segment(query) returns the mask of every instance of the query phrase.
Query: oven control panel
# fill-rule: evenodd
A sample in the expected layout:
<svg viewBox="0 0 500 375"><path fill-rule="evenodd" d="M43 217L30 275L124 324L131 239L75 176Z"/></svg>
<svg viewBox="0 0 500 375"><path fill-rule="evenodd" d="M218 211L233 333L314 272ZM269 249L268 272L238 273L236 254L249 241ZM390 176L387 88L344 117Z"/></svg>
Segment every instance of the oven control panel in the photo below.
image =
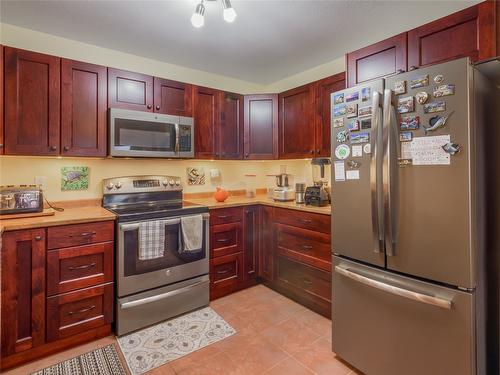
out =
<svg viewBox="0 0 500 375"><path fill-rule="evenodd" d="M132 176L111 178L103 180L103 194L114 194L135 193L146 192L169 191L182 191L182 186L180 177L174 176L168 176L163 175L159 176Z"/></svg>

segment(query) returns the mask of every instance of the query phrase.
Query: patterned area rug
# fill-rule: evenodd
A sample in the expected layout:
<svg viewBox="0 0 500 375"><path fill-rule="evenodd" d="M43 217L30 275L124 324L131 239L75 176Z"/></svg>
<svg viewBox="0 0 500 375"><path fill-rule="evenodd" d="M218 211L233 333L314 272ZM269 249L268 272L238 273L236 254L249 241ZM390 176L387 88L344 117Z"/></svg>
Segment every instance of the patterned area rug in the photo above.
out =
<svg viewBox="0 0 500 375"><path fill-rule="evenodd" d="M112 344L105 347L100 348L60 363L32 373L32 375L126 375L126 374L114 345Z"/></svg>
<svg viewBox="0 0 500 375"><path fill-rule="evenodd" d="M201 309L130 334L117 339L132 374L138 375L207 346L232 335L236 332L225 320L209 307Z"/></svg>

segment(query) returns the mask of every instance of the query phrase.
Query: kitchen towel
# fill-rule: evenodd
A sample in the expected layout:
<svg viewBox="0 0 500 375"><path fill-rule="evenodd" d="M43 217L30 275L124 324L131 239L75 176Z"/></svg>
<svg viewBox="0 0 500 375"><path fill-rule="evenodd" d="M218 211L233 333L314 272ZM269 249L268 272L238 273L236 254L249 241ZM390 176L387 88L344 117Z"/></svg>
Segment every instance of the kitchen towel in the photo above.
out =
<svg viewBox="0 0 500 375"><path fill-rule="evenodd" d="M155 220L153 221L147 221L139 223L139 252L138 256L139 260L147 260L159 258L164 256L165 238L165 220Z"/></svg>
<svg viewBox="0 0 500 375"><path fill-rule="evenodd" d="M182 241L181 252L188 252L197 251L201 249L203 240L203 219L202 215L195 215L189 216L181 217L181 233Z"/></svg>

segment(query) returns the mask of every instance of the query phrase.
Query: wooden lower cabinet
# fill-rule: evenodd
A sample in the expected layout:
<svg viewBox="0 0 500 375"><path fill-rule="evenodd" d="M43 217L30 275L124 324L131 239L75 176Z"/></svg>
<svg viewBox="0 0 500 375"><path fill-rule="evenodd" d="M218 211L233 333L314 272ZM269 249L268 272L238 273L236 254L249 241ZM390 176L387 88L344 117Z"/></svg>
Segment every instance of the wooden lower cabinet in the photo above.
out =
<svg viewBox="0 0 500 375"><path fill-rule="evenodd" d="M261 205L211 210L210 231L211 242L210 263L210 299L215 299L253 285L259 281L303 305L327 317L331 315L331 223L329 215L319 214ZM242 244L237 240L240 229L243 237Z"/></svg>
<svg viewBox="0 0 500 375"><path fill-rule="evenodd" d="M274 284L272 285L276 290L307 307L329 318L331 317L331 273L279 255L276 258L276 275Z"/></svg>
<svg viewBox="0 0 500 375"><path fill-rule="evenodd" d="M113 221L72 225L47 228L8 231L2 234L1 261L1 359L0 366L2 370L110 334L113 317L113 274L114 244ZM85 245L77 246L82 240L80 234L92 233L84 238ZM53 248L54 243L61 247Z"/></svg>

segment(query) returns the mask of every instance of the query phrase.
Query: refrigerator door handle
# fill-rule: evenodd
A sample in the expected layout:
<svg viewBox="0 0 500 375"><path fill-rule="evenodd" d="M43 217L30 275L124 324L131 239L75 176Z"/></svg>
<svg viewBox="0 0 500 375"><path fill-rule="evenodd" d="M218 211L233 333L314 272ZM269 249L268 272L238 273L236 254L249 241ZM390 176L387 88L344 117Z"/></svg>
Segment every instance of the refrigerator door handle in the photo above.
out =
<svg viewBox="0 0 500 375"><path fill-rule="evenodd" d="M335 272L341 275L360 283L383 291L392 294L426 304L449 310L452 308L452 301L445 299L429 295L416 292L395 286L361 275L341 266L335 266Z"/></svg>
<svg viewBox="0 0 500 375"><path fill-rule="evenodd" d="M378 143L380 139L381 129L380 123L381 111L382 111L380 93L375 90L372 95L372 132L376 135L371 137L371 142L373 150L371 154L370 167L370 182L371 198L372 220L373 244L373 249L375 253L380 253L383 248L383 230L381 227L383 221L382 210L380 204L380 198L379 184L381 167L379 161L380 160Z"/></svg>
<svg viewBox="0 0 500 375"><path fill-rule="evenodd" d="M394 216L396 200L392 192L397 191L397 173L395 173L396 157L395 140L397 136L396 126L397 120L395 110L393 103L393 97L391 89L384 89L384 110L383 133L383 144L384 149L382 169L383 200L384 204L384 221L385 243L385 249L388 256L395 256L396 232L396 221Z"/></svg>

